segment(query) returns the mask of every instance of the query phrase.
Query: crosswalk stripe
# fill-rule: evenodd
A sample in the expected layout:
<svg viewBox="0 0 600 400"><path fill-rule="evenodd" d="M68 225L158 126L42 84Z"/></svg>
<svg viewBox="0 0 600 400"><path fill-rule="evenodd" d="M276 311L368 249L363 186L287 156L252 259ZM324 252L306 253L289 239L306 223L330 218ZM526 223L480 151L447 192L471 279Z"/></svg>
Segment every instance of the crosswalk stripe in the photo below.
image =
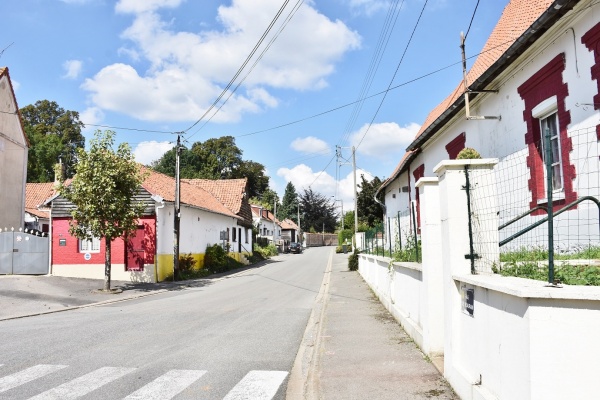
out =
<svg viewBox="0 0 600 400"><path fill-rule="evenodd" d="M63 365L50 365L40 364L13 374L0 378L0 393L4 392L54 372L67 367Z"/></svg>
<svg viewBox="0 0 600 400"><path fill-rule="evenodd" d="M223 400L242 400L246 399L259 400L268 400L272 399L281 384L288 374L288 372L282 371L250 371L227 395Z"/></svg>
<svg viewBox="0 0 600 400"><path fill-rule="evenodd" d="M171 370L128 396L123 400L167 400L172 398L178 394L206 373L208 371L200 370Z"/></svg>
<svg viewBox="0 0 600 400"><path fill-rule="evenodd" d="M31 398L30 400L68 400L77 398L85 395L112 381L117 379L135 370L135 368L126 368L104 367L56 387Z"/></svg>

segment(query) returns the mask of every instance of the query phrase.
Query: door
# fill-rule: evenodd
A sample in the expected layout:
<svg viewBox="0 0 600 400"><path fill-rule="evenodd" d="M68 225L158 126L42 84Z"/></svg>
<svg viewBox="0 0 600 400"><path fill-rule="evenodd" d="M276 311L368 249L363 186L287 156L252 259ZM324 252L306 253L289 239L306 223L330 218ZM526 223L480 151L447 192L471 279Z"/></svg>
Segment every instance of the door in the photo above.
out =
<svg viewBox="0 0 600 400"><path fill-rule="evenodd" d="M145 261L145 256L144 241L145 236L144 225L137 226L136 232L134 236L130 238L126 247L127 254L126 271L139 271L143 270Z"/></svg>

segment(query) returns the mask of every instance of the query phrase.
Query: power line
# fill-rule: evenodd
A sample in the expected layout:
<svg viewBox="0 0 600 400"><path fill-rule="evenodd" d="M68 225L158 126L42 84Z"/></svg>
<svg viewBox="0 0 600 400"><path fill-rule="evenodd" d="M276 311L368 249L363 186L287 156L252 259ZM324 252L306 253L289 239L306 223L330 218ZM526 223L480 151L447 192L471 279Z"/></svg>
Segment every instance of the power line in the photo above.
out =
<svg viewBox="0 0 600 400"><path fill-rule="evenodd" d="M465 41L468 35L476 13L480 0L477 0L477 2L471 18L466 34L465 33Z"/></svg>
<svg viewBox="0 0 600 400"><path fill-rule="evenodd" d="M87 124L84 122L82 122L84 126L101 127L101 128L112 129L116 129L132 131L144 132L151 133L171 134L175 133L172 131L165 131L149 130L137 128L133 128L119 127L104 125L91 124Z"/></svg>
<svg viewBox="0 0 600 400"><path fill-rule="evenodd" d="M427 4L429 0L425 0L421 11L410 36L400 60L389 84L388 89L385 93L373 117L363 135L359 142L354 148L359 148L362 142L366 136L379 112L387 96L387 94L392 84L401 65L412 40L415 32L419 24L424 11Z"/></svg>
<svg viewBox="0 0 600 400"><path fill-rule="evenodd" d="M283 4L257 43L244 62L240 67L234 76L223 90L216 100L212 104L198 120L192 125L188 128L183 131L187 132L190 130L205 118L208 114L216 105L226 93L229 89L253 56L278 19L281 14L289 2L289 0L285 0Z"/></svg>

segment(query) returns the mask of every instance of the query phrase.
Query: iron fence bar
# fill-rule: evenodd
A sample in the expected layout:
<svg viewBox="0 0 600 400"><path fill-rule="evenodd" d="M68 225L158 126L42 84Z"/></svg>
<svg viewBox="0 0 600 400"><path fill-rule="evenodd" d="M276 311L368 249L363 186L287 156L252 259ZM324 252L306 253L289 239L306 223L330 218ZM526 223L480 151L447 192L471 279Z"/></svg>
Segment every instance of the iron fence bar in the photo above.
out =
<svg viewBox="0 0 600 400"><path fill-rule="evenodd" d="M502 247L504 245L530 231L548 221L548 217L545 217L526 228L503 240L499 242L499 247ZM584 201L587 200L593 201L598 207L600 214L600 201L592 196L584 196L568 204L558 211L553 213L553 218L559 215L568 210L575 205ZM600 223L599 226L600 229Z"/></svg>
<svg viewBox="0 0 600 400"><path fill-rule="evenodd" d="M469 255L471 267L471 273L474 274L476 273L475 268L475 258L473 241L472 220L471 203L470 188L469 171L469 166L465 164L464 168L466 179L466 184L464 188L466 190L467 200L468 222L469 244Z"/></svg>
<svg viewBox="0 0 600 400"><path fill-rule="evenodd" d="M388 224L387 225L388 235L388 239L389 255L391 258L392 254L392 247L391 232L390 217L388 217L387 220Z"/></svg>
<svg viewBox="0 0 600 400"><path fill-rule="evenodd" d="M547 207L541 206L536 206L536 207L522 214L503 224L498 227L499 231L508 226L527 216L532 213L538 210L542 210L547 211Z"/></svg>
<svg viewBox="0 0 600 400"><path fill-rule="evenodd" d="M398 233L399 249L401 252L402 248L401 231L400 210L397 214L398 216Z"/></svg>

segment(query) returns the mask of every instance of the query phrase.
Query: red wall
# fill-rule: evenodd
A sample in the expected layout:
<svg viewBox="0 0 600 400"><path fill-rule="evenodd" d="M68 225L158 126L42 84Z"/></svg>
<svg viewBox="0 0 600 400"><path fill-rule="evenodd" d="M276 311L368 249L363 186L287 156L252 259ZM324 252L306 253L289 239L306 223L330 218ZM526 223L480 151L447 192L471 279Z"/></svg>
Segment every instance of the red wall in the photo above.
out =
<svg viewBox="0 0 600 400"><path fill-rule="evenodd" d="M105 240L100 240L100 253L91 253L91 260L85 260L84 253L79 252L79 240L69 234L69 224L70 218L52 218L52 264L66 265L71 264L104 264L105 260ZM154 255L156 247L155 221L155 217L140 218L139 222L144 224L146 228L146 235L145 242L149 243L147 251L146 262L150 261L154 263ZM124 239L120 238L113 241L111 247L111 264L125 264L125 244ZM66 246L59 245L61 239L66 239Z"/></svg>

